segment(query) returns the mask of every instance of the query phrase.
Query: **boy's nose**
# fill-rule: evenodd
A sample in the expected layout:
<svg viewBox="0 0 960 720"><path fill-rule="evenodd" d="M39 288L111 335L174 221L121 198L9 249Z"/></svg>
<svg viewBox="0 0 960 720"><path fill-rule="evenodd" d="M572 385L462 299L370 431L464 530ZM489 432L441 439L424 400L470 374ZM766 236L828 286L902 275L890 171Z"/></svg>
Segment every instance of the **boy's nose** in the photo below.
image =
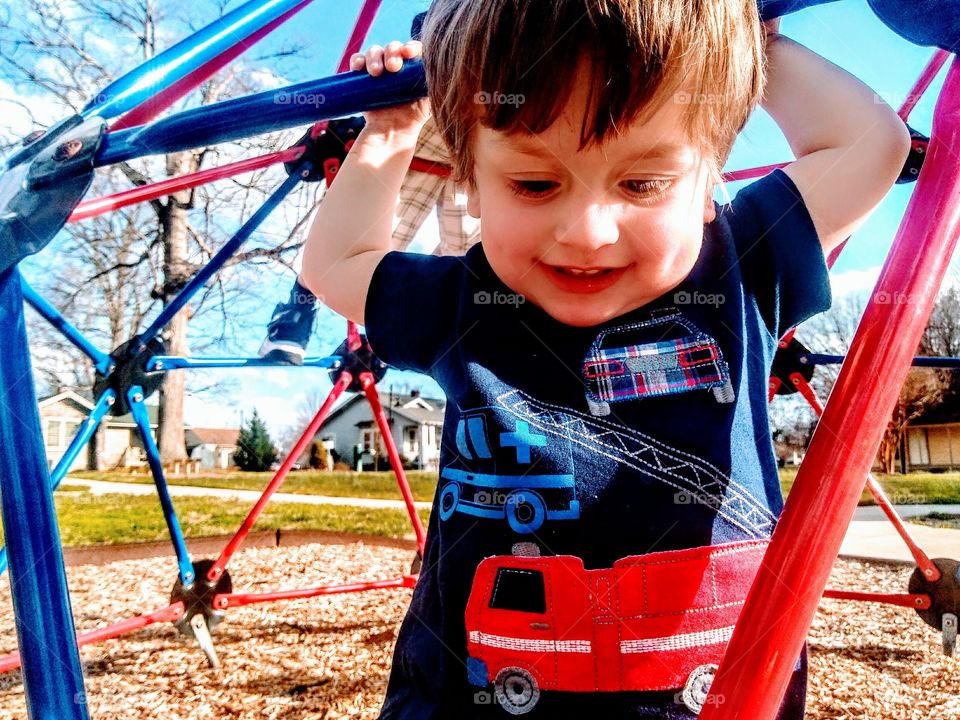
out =
<svg viewBox="0 0 960 720"><path fill-rule="evenodd" d="M565 245L588 249L592 251L617 242L620 234L616 209L603 204L593 203L585 207L581 206L570 213L570 220L565 227L560 228L558 242Z"/></svg>

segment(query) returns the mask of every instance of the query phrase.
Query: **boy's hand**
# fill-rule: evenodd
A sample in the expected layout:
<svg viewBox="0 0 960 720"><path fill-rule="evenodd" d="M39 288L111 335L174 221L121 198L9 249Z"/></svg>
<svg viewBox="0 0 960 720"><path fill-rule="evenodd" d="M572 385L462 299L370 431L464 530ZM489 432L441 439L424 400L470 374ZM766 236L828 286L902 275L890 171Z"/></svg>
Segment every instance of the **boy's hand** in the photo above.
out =
<svg viewBox="0 0 960 720"><path fill-rule="evenodd" d="M429 102L426 97L409 104L364 112L366 127L372 131L389 133L394 132L419 134L421 128L430 116ZM371 76L378 77L384 72L398 72L403 66L403 61L418 58L422 53L422 44L418 41L411 41L404 43L393 41L382 47L374 44L364 53L356 53L351 57L350 70L361 71L365 68Z"/></svg>

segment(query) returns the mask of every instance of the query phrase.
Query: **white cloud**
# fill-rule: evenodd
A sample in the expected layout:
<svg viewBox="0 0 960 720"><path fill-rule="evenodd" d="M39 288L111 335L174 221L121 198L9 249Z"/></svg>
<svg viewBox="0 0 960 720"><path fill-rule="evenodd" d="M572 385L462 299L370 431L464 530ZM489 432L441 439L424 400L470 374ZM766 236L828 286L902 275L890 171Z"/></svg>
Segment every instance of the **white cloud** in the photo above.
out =
<svg viewBox="0 0 960 720"><path fill-rule="evenodd" d="M830 273L830 277L832 292L835 299L854 293L869 292L875 285L882 267L878 265L869 268Z"/></svg>

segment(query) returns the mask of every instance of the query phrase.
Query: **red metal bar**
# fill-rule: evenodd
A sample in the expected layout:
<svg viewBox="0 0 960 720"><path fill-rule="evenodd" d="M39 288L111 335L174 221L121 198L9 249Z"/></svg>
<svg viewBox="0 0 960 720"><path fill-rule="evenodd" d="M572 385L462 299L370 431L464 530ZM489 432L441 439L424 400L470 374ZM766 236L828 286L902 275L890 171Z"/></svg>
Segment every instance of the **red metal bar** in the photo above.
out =
<svg viewBox="0 0 960 720"><path fill-rule="evenodd" d="M782 383L778 378L771 376L768 381L768 403L772 402L773 399Z"/></svg>
<svg viewBox="0 0 960 720"><path fill-rule="evenodd" d="M391 429L379 400L373 375L369 372L362 372L359 377L361 385L370 404L388 452L388 456L395 475L416 535L418 551L423 556L425 544L425 532L421 521L414 504L414 499L399 456L392 434Z"/></svg>
<svg viewBox="0 0 960 720"><path fill-rule="evenodd" d="M774 164L745 169L723 173L722 177L725 182L731 182L755 178L764 176L777 169L785 167L790 162L783 162Z"/></svg>
<svg viewBox="0 0 960 720"><path fill-rule="evenodd" d="M409 170L423 173L432 174L444 178L449 177L451 173L450 167L442 163L423 159L415 156L410 162Z"/></svg>
<svg viewBox="0 0 960 720"><path fill-rule="evenodd" d="M80 646L114 638L119 636L159 622L171 622L179 618L184 612L183 602L178 602L149 614L141 615L98 629L77 635L77 642ZM16 652L0 657L0 673L4 673L20 667L20 654Z"/></svg>
<svg viewBox="0 0 960 720"><path fill-rule="evenodd" d="M941 573L917 543L901 519L884 491L872 474L868 472L866 486L877 503L894 526L913 556L917 564L921 569L928 580L934 582L940 579ZM790 377L792 381L811 406L819 418L823 413L823 408L812 388L799 373L792 373Z"/></svg>
<svg viewBox="0 0 960 720"><path fill-rule="evenodd" d="M350 58L354 53L359 52L362 44L373 22L381 4L381 0L365 0L359 14L352 33L348 41L340 61L337 72L344 72L348 70Z"/></svg>
<svg viewBox="0 0 960 720"><path fill-rule="evenodd" d="M931 599L929 595L923 594L888 594L854 591L843 591L827 589L823 594L823 598L876 602L916 609L929 609L931 605Z"/></svg>
<svg viewBox="0 0 960 720"><path fill-rule="evenodd" d="M774 720L845 533L851 519L899 391L905 379L960 233L960 169L955 159L960 149L960 61L954 60L935 110L932 137L927 157L903 221L861 322L771 541L764 562L751 589L700 718L706 720L739 718ZM880 306L875 299L883 291L902 293L910 302ZM844 437L844 453L837 453L838 437ZM723 705L711 701L723 697Z"/></svg>
<svg viewBox="0 0 960 720"><path fill-rule="evenodd" d="M232 48L176 81L160 92L126 113L111 126L111 132L144 124L195 88L261 39L288 20L312 2L312 0L305 0L245 38L240 38Z"/></svg>
<svg viewBox="0 0 960 720"><path fill-rule="evenodd" d="M818 417L822 416L823 412L823 408L813 389L805 379L797 372L793 372L789 377L792 383L811 406Z"/></svg>
<svg viewBox="0 0 960 720"><path fill-rule="evenodd" d="M883 489L872 475L868 473L867 480L867 486L877 504L883 511L887 517L894 526L909 549L914 559L928 581L935 582L941 578L941 573L917 543L899 516Z"/></svg>
<svg viewBox="0 0 960 720"><path fill-rule="evenodd" d="M949 51L938 49L934 54L919 78L907 96L898 113L902 120L906 122L911 112L950 56Z"/></svg>
<svg viewBox="0 0 960 720"><path fill-rule="evenodd" d="M168 179L80 203L67 220L68 223L76 222L137 203L151 200L183 190L199 186L221 179L261 169L277 163L291 162L302 156L304 148L299 146L253 158Z"/></svg>
<svg viewBox="0 0 960 720"><path fill-rule="evenodd" d="M221 594L216 596L213 601L214 607L221 609L282 600L302 599L325 595L356 592L381 589L402 588L411 588L415 586L417 581L417 576L411 575L405 575L395 579L322 586L313 588L298 589L252 594Z"/></svg>
<svg viewBox="0 0 960 720"><path fill-rule="evenodd" d="M321 408L305 430L272 479L236 533L207 573L207 581L214 582L221 576L230 559L242 543L273 494L281 485L295 461L304 451L326 418L333 404L353 380L349 372L344 371L332 388Z"/></svg>

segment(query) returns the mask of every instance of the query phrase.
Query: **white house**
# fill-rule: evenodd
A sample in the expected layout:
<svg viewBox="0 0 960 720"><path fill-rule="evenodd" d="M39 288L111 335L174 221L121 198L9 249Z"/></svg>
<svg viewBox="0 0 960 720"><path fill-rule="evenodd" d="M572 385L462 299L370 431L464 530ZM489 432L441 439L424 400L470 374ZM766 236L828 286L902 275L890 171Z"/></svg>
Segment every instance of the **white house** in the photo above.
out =
<svg viewBox="0 0 960 720"><path fill-rule="evenodd" d="M234 457L240 431L236 429L212 428L193 428L185 430L186 449L191 460L199 460L201 469L225 469L235 464Z"/></svg>
<svg viewBox="0 0 960 720"><path fill-rule="evenodd" d="M421 397L418 390L399 395L380 392L380 398L395 443L401 456L409 466L429 470L438 470L445 400ZM387 456L384 443L365 395L358 392L333 410L318 431L316 438L332 448L337 460L355 469L359 463L363 469L373 469L378 455L384 468Z"/></svg>
<svg viewBox="0 0 960 720"><path fill-rule="evenodd" d="M87 447L78 454L68 471L138 467L146 465L146 454L135 423L130 413L117 417L107 416ZM44 446L48 465L51 469L59 463L80 427L94 406L90 399L70 389L63 389L57 394L40 399L38 405ZM201 468L223 468L233 464L233 457L239 429L195 428L185 425L186 449L190 457L201 461ZM156 439L158 425L158 406L146 405L152 437Z"/></svg>

